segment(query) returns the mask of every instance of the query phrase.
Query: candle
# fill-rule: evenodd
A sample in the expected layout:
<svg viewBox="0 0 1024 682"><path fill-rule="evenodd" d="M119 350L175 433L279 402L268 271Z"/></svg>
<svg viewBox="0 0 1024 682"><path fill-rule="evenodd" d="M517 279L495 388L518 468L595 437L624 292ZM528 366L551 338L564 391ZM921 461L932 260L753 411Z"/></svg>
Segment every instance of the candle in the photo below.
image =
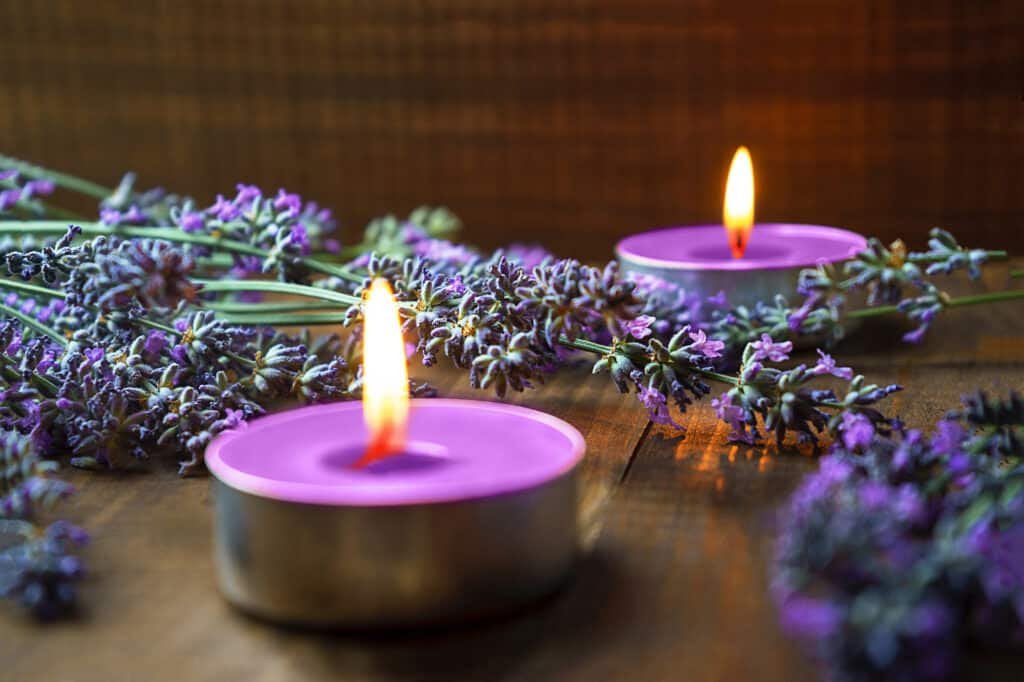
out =
<svg viewBox="0 0 1024 682"><path fill-rule="evenodd" d="M824 263L837 263L848 259L867 246L865 237L853 232L828 226L776 223L754 224L754 176L749 152L742 146L734 156L726 186L722 225L680 226L650 231L625 238L616 245L616 255L624 272L656 276L706 297L724 291L730 305L752 305L759 300L770 300L777 294L793 295L800 269Z"/></svg>
<svg viewBox="0 0 1024 682"><path fill-rule="evenodd" d="M244 428L222 434L207 448L206 463L215 479L215 552L220 588L229 601L247 611L272 620L313 625L359 627L418 626L458 622L510 609L556 589L568 575L576 550L576 469L586 447L581 434L567 423L540 412L516 406L465 400L409 400L397 309L387 287L374 284L365 308L364 404L353 402L306 407L258 419Z"/></svg>

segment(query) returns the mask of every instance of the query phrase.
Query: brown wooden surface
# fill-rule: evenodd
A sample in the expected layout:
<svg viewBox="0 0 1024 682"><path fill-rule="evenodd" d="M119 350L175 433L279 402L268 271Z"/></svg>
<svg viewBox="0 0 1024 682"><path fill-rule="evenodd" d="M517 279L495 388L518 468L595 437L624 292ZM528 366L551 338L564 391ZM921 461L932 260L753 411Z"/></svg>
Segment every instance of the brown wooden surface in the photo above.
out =
<svg viewBox="0 0 1024 682"><path fill-rule="evenodd" d="M283 185L336 207L353 235L372 215L444 202L466 219L468 239L488 246L516 239L539 240L564 255L604 259L618 237L654 226L720 220L722 185L730 155L741 142L752 147L759 191L758 218L830 224L919 244L933 224L968 233L979 246L1020 245L1024 208L1024 16L1020 0L902 2L891 0L514 0L35 0L0 4L0 150L112 184L126 168L139 171L142 179L208 200L242 180L274 188Z"/></svg>
<svg viewBox="0 0 1024 682"><path fill-rule="evenodd" d="M95 542L84 555L93 573L83 586L84 610L80 620L41 628L11 613L0 614L0 679L8 680L452 680L775 680L782 682L816 679L816 671L779 632L766 587L773 512L804 474L816 468L816 458L805 452L731 445L705 402L685 415L686 436L650 425L633 399L619 396L605 377L589 377L585 367L567 371L548 386L516 400L564 417L582 430L589 446L583 470L582 532L588 549L572 581L560 594L516 616L463 629L370 637L290 631L256 621L231 610L216 592L211 557L211 508L207 480L176 478L171 463L155 463L153 472L124 476L71 473L79 491L66 508L67 515L95 533ZM1024 388L1024 305L1008 302L990 307L955 310L939 320L924 347L896 344L900 328L888 320L875 320L843 343L835 354L877 382L898 381L907 387L889 406L913 426L925 426L957 403L960 394L976 386L997 392ZM468 394L464 376L443 372L430 376L445 394ZM1020 659L1011 659L996 678L985 668L986 679L1012 679ZM1005 288L1005 270L999 269L980 286Z"/></svg>

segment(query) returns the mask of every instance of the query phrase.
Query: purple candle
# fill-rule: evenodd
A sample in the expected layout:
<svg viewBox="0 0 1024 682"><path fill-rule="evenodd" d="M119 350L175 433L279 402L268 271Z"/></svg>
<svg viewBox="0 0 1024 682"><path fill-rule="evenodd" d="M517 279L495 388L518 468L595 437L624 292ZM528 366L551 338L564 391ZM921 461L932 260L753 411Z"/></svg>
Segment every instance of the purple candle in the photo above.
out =
<svg viewBox="0 0 1024 682"><path fill-rule="evenodd" d="M616 255L624 271L660 277L706 297L724 291L730 305L751 305L759 300L770 300L777 294L794 295L799 270L823 263L835 263L847 260L866 247L866 238L856 233L832 227L796 224L756 224L750 234L744 255L739 258L733 256L726 230L720 225L673 227L646 232L625 238L616 246Z"/></svg>
<svg viewBox="0 0 1024 682"><path fill-rule="evenodd" d="M536 410L505 404L465 400L425 399L411 401L407 445L402 452L361 467L354 466L364 453L369 437L360 402L335 403L293 410L255 420L245 428L227 433L214 441L206 451L206 466L219 481L245 493L279 501L332 506L387 507L457 502L522 492L548 483L572 471L586 448L581 434L566 422Z"/></svg>
<svg viewBox="0 0 1024 682"><path fill-rule="evenodd" d="M512 608L554 590L568 575L576 550L576 470L586 448L581 434L568 423L531 409L488 402L456 400L408 400L398 315L386 286L373 285L365 308L364 401L308 407L261 418L240 429L219 435L206 450L206 464L213 475L216 504L215 547L220 588L228 600L242 609L279 622L366 628L433 625L468 620Z"/></svg>
<svg viewBox="0 0 1024 682"><path fill-rule="evenodd" d="M730 306L750 306L760 300L771 301L776 294L794 295L800 269L847 260L866 247L866 240L859 234L831 227L796 224L754 224L754 177L751 157L746 147L740 147L734 155L726 185L722 225L710 225L666 228L632 236L620 241L616 248L616 255L624 271L640 275L652 275L679 285L687 291L706 297L725 292Z"/></svg>

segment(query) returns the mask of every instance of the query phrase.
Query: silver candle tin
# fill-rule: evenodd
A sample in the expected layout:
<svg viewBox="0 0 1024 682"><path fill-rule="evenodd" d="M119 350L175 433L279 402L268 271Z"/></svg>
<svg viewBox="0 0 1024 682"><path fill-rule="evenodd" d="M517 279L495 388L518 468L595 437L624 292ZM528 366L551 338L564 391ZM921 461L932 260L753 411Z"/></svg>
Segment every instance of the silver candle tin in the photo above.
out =
<svg viewBox="0 0 1024 682"><path fill-rule="evenodd" d="M625 238L616 245L615 253L623 272L644 275L652 275L680 286L688 293L695 293L704 298L724 292L731 307L752 306L758 301L771 301L778 293L794 300L800 271L823 262L841 263L866 247L866 241L861 235L842 229L823 226L794 224L758 224L752 233L746 262L732 259L729 253L724 229L717 225L665 228ZM812 240L821 245L828 257L814 258L798 255L789 256L778 244L783 242L798 243ZM713 253L717 245L716 257L698 258L701 251Z"/></svg>
<svg viewBox="0 0 1024 682"><path fill-rule="evenodd" d="M206 462L213 476L215 565L220 589L228 601L247 612L272 621L308 626L357 629L410 628L465 622L512 610L556 590L566 580L577 554L577 470L585 450L584 438L573 426L536 410L490 402L431 399L412 401L407 452L364 468L352 469L367 440L361 403L345 402L306 407L261 418L243 428L221 434L207 447Z"/></svg>
<svg viewBox="0 0 1024 682"><path fill-rule="evenodd" d="M220 589L231 603L247 612L269 620L309 626L368 629L439 626L483 618L512 610L555 591L567 578L577 552L577 494L575 469L541 486L521 492L467 501L391 507L340 507L286 502L246 493L215 479L215 558Z"/></svg>

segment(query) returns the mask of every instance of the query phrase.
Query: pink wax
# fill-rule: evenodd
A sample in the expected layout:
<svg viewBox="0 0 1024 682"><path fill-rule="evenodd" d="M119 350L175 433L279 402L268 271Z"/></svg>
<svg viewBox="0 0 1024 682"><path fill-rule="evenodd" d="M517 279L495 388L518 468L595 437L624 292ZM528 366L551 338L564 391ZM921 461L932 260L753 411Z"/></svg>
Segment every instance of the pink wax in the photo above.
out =
<svg viewBox="0 0 1024 682"><path fill-rule="evenodd" d="M737 259L731 255L724 228L720 225L710 225L664 228L630 236L620 241L616 248L617 255L625 261L652 268L667 269L743 271L781 269L812 266L824 262L832 263L848 259L866 247L866 238L856 233L832 227L796 224L755 224L744 257Z"/></svg>
<svg viewBox="0 0 1024 682"><path fill-rule="evenodd" d="M354 507L415 505L477 499L524 491L554 480L572 470L582 456L586 446L580 433L570 425L550 415L522 407L478 401L429 399L411 401L407 452L360 469L352 466L361 456L368 440L361 403L357 401L307 407L257 419L241 429L220 435L206 450L206 463L212 474L225 484L242 492L287 502Z"/></svg>

